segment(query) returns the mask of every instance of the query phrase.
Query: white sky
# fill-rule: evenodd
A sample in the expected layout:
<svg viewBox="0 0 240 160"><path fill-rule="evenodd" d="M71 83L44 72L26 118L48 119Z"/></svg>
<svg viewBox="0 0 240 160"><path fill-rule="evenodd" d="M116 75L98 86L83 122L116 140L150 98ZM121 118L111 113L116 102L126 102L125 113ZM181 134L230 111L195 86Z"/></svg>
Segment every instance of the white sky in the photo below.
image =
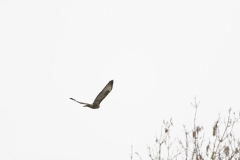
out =
<svg viewBox="0 0 240 160"><path fill-rule="evenodd" d="M178 133L182 133L182 125L186 124L191 129L194 109L190 105L195 95L201 102L198 115L198 123L206 125L211 128L219 112L225 114L230 106L237 112L240 106L240 73L240 16L240 1L138 1L104 1L53 0L29 1L0 0L0 71L1 75L0 92L0 159L13 160L116 160L129 159L131 144L143 157L147 156L146 144L151 145L155 136L159 131L163 119L167 120L172 116L174 125ZM96 110L86 108L68 99L72 97L80 101L91 103L104 86L112 79L114 80L113 90L101 104L100 109Z"/></svg>

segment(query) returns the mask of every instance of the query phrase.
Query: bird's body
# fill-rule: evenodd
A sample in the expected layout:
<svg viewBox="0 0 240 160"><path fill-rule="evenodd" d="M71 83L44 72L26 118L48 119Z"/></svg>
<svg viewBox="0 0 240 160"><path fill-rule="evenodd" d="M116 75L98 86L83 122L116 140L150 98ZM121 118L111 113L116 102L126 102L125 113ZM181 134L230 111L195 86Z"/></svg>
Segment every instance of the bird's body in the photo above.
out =
<svg viewBox="0 0 240 160"><path fill-rule="evenodd" d="M81 104L86 104L82 107L88 107L94 109L98 109L100 106L101 101L110 93L113 87L113 80L109 81L109 82L97 96L94 101L93 104L83 103L85 102L80 102L72 98L70 98L70 99L75 101Z"/></svg>

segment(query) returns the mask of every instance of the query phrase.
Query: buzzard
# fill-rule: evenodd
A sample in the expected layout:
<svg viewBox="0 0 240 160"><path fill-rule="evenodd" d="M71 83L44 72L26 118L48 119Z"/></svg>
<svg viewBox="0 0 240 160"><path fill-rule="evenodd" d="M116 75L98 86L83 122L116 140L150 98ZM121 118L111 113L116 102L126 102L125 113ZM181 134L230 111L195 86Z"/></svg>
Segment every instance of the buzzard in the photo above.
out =
<svg viewBox="0 0 240 160"><path fill-rule="evenodd" d="M101 101L110 93L113 87L113 80L109 81L109 82L97 96L94 101L93 104L91 104L80 102L72 98L70 98L70 99L75 101L81 104L86 104L82 107L88 107L94 109L98 109L100 106Z"/></svg>

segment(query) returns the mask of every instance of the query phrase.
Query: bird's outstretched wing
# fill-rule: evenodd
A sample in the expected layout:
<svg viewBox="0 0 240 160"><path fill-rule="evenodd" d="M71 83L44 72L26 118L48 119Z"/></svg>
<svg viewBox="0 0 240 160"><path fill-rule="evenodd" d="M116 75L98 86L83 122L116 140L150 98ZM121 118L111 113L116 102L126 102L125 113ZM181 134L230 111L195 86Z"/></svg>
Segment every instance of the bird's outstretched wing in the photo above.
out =
<svg viewBox="0 0 240 160"><path fill-rule="evenodd" d="M77 103L89 105L91 104L80 102L72 98L69 98L72 100L77 102Z"/></svg>
<svg viewBox="0 0 240 160"><path fill-rule="evenodd" d="M94 101L93 104L98 104L99 105L104 98L110 93L113 87L113 80L109 81L109 82L97 96Z"/></svg>

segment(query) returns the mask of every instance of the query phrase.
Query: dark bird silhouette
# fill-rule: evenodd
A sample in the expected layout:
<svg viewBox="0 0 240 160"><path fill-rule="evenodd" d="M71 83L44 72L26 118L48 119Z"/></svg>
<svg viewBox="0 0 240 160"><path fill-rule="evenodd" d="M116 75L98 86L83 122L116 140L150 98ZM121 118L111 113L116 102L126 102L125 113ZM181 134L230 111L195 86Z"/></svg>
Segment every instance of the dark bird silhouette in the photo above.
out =
<svg viewBox="0 0 240 160"><path fill-rule="evenodd" d="M70 99L75 101L81 104L86 104L82 107L88 107L94 109L98 109L100 106L100 104L105 97L110 93L113 87L113 80L109 81L109 82L97 96L94 101L93 104L91 104L80 102L72 98L70 98Z"/></svg>

